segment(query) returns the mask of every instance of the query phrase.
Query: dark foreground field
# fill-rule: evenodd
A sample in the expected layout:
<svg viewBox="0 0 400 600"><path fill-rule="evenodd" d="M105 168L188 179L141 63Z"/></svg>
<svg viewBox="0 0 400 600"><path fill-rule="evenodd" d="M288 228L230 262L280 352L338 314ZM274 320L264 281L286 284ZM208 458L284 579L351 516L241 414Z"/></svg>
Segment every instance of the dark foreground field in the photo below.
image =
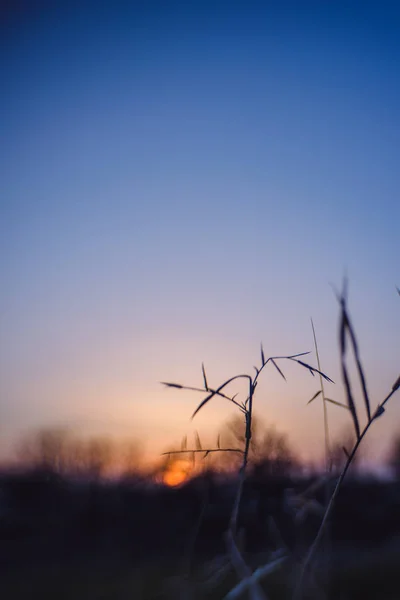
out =
<svg viewBox="0 0 400 600"><path fill-rule="evenodd" d="M3 476L1 483L0 549L0 598L6 599L114 600L164 598L222 598L238 581L224 559L224 535L233 496L234 483L207 476L176 490L141 482L106 484L73 483L43 474ZM358 481L348 483L343 489L330 525L330 535L315 570L316 597L344 600L357 599L398 600L400 596L400 484ZM266 562L279 545L284 544L292 557L266 583L270 599L290 597L289 589L297 570L296 559L314 536L320 517L312 512L302 520L296 519L287 501L287 488L304 488L311 482L282 480L267 481L250 479L247 485L240 522L242 545L249 563L256 567ZM272 519L282 539L278 540Z"/></svg>

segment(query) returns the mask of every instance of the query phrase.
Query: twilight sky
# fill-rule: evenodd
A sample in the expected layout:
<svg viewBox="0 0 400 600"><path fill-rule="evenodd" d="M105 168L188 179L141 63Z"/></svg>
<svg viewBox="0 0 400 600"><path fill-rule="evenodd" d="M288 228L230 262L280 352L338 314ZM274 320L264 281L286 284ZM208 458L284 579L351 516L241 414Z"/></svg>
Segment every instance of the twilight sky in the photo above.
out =
<svg viewBox="0 0 400 600"><path fill-rule="evenodd" d="M214 385L237 372L249 372L258 360L261 339L267 354L289 354L313 349L310 315L316 326L323 368L336 382L327 395L343 402L337 338L338 308L331 286L339 288L345 272L350 280L350 310L357 331L372 397L381 400L400 373L400 301L394 286L400 286L400 155L400 8L396 3L374 2L211 2L161 3L151 2L111 2L103 10L88 2L64 3L64 8L10 9L2 14L0 67L3 90L0 99L1 130L0 307L0 452L8 455L16 439L34 427L65 424L85 432L99 431L141 439L147 451L154 455L197 428L203 438L213 435L233 411L221 399L206 407L193 424L189 418L201 396L165 389L157 382L165 380L200 385L202 360ZM265 373L257 400L257 414L288 432L304 457L322 453L321 405L304 406L319 386L311 376L290 365L286 385L273 370ZM377 422L366 448L372 462L381 457L392 434L400 428L400 398L394 398L385 416ZM339 431L347 416L334 406L329 413L334 431Z"/></svg>

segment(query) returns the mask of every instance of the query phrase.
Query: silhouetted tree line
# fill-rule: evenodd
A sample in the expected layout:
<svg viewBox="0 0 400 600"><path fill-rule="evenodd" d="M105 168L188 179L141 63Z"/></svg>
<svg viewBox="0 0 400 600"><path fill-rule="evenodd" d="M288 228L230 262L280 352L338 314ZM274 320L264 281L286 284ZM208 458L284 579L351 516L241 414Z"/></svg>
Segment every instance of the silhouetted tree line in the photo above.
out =
<svg viewBox="0 0 400 600"><path fill-rule="evenodd" d="M69 478L82 478L97 480L110 476L134 476L144 472L139 444L132 441L120 441L98 436L87 438L78 437L69 430L62 428L50 428L34 432L24 438L18 445L16 452L19 464L24 469L46 472ZM287 435L270 426L264 426L260 420L255 418L253 424L253 433L249 461L251 466L258 471L271 476L286 476L298 470L301 466L291 446ZM242 448L244 443L244 424L241 419L235 417L224 425L220 433L221 447L231 447ZM210 457L205 463L210 470L233 472L238 468L241 458L240 454L221 452ZM177 461L187 461L188 465L187 474L191 474L190 451L181 455L169 455L156 466L151 474L161 476ZM201 462L200 455L196 461L198 467ZM199 472L196 468L193 473Z"/></svg>
<svg viewBox="0 0 400 600"><path fill-rule="evenodd" d="M144 472L138 447L135 443L119 443L103 438L80 439L65 430L40 431L27 437L18 447L18 455L25 466L25 472L3 473L0 477L0 568L23 562L81 560L84 556L101 553L113 559L134 561L183 555L189 551L199 558L224 551L224 537L236 488L236 455L215 453L215 462L207 464L181 486L172 488L163 484L162 473L168 468L168 458L151 472ZM288 547L295 549L300 539L305 543L313 539L320 520L325 491L322 486L302 507L292 501L316 480L303 475L287 436L256 419L251 451L249 475L246 481L239 523L245 547L250 551L273 549L283 541ZM332 542L338 544L351 541L355 544L381 543L400 533L400 481L388 483L350 479L344 487L332 515ZM226 424L221 433L223 443L236 445L241 443L244 434L242 424L235 419ZM400 443L397 437L389 454L389 462L399 476ZM104 476L116 472L116 464L122 477L111 479Z"/></svg>
<svg viewBox="0 0 400 600"><path fill-rule="evenodd" d="M133 440L118 440L102 436L80 437L65 428L50 428L33 432L23 438L17 446L16 451L19 466L24 470L45 472L68 478L77 478L95 481L110 477L150 477L160 482L167 471L177 462L186 461L185 475L190 476L208 470L220 472L235 473L240 466L242 454L233 452L226 453L220 452L211 454L204 461L198 453L195 457L188 448L175 454L176 448L170 448L172 453L168 454L150 469L144 469L143 456L140 444ZM287 435L271 425L266 425L257 417L253 417L252 432L249 456L249 472L261 477L281 478L301 474L304 466L296 454ZM330 446L330 467L333 474L339 473L345 463L348 450L354 443L354 436L351 430L345 429L334 439ZM235 417L225 423L218 437L219 448L243 448L245 441L245 423L240 417ZM400 479L400 433L393 438L388 455L387 463L393 475ZM359 452L351 467L353 472L357 470L363 452Z"/></svg>
<svg viewBox="0 0 400 600"><path fill-rule="evenodd" d="M134 441L118 441L102 436L84 438L76 436L67 429L61 428L51 428L37 431L25 437L19 444L16 451L19 464L24 469L41 471L56 474L63 477L84 478L92 480L98 480L107 476L122 474L126 475L135 474L140 471L142 454L138 443Z"/></svg>

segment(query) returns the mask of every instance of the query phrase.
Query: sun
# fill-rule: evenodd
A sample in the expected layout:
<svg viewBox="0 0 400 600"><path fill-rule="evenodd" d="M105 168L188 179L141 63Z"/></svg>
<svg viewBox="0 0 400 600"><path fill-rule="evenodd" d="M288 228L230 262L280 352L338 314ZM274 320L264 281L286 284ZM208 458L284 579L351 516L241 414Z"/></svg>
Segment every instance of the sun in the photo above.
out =
<svg viewBox="0 0 400 600"><path fill-rule="evenodd" d="M189 477L191 469L190 463L186 461L182 460L178 460L170 464L167 471L163 474L163 482L167 485L173 487L178 486L185 482Z"/></svg>

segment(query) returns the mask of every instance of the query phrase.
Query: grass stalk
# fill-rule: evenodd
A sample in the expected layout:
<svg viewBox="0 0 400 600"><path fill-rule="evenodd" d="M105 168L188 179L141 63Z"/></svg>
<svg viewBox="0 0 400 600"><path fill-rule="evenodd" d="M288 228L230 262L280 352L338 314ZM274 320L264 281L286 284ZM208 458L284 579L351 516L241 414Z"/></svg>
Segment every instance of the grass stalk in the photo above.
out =
<svg viewBox="0 0 400 600"><path fill-rule="evenodd" d="M400 387L400 378L398 378L392 389L382 402L380 403L360 434L347 458L346 462L336 484L327 507L322 521L317 534L309 550L303 563L301 573L293 596L293 600L301 600L303 591L304 580L310 566L321 541L335 502L337 496L341 488L343 482L361 443L375 419L382 415L385 409L385 406L389 400Z"/></svg>
<svg viewBox="0 0 400 600"><path fill-rule="evenodd" d="M331 469L331 459L330 440L330 436L328 420L327 405L324 386L324 382L323 377L319 373L321 395L323 403L323 410L324 432L325 454L325 470L327 475ZM318 370L321 371L321 366L319 353L315 329L314 324L311 318L312 331L317 362Z"/></svg>
<svg viewBox="0 0 400 600"><path fill-rule="evenodd" d="M356 337L346 308L346 286L339 301L341 306L341 321L339 331L342 375L346 394L347 405L325 397L324 381L333 381L322 371L314 323L311 319L315 351L318 369L303 361L303 357L309 352L284 356L277 356L266 359L261 345L261 367L255 367L256 375L241 374L230 378L216 388L210 388L204 367L202 363L203 388L193 387L172 383L164 383L168 387L206 393L206 397L199 404L193 414L192 418L212 399L219 396L229 401L244 414L245 424L244 449L234 448L220 448L218 439L217 448L202 449L198 434L196 440L197 449L189 450L186 446L186 437L180 451L172 451L164 454L193 453L204 453L204 457L213 452L238 452L242 454L242 460L238 475L238 480L226 536L226 540L229 559L241 582L225 597L229 599L236 598L247 590L252 600L265 600L266 596L259 583L260 579L275 570L287 557L287 550L282 549L285 555L271 561L253 572L246 563L237 543L238 520L242 501L244 485L248 468L252 434L253 405L256 388L260 375L270 362L285 380L287 379L278 364L280 360L295 362L300 366L307 369L312 375L319 375L320 390L316 392L309 402L321 395L323 402L323 408L325 451L325 471L326 499L323 517L316 536L305 556L300 568L300 573L292 595L293 600L301 600L303 596L305 578L308 573L311 581L312 575L309 571L317 550L326 531L335 502L348 471L364 438L375 420L385 412L385 406L394 393L400 389L400 376L395 383L390 392L372 413L365 377L359 353ZM327 402L346 409L351 416L356 434L356 440L351 451L346 453L346 462L330 495L331 463L331 443L328 419ZM346 362L347 339L353 352L362 388L362 392L367 414L367 424L361 429ZM237 401L237 395L231 396L226 393L226 387L241 379L246 379L249 385L248 394L243 402Z"/></svg>
<svg viewBox="0 0 400 600"><path fill-rule="evenodd" d="M226 537L227 548L231 563L243 585L239 589L248 589L251 600L266 600L266 596L259 583L259 576L255 577L250 568L246 563L239 549L236 540L239 513L242 500L244 484L248 465L252 434L253 400L259 377L267 365L271 363L283 378L287 380L277 362L283 359L295 362L300 366L307 369L313 376L317 374L328 381L332 381L328 376L309 364L304 362L303 357L310 352L294 354L287 356L278 356L265 359L263 347L261 345L261 368L255 367L256 374L252 376L245 374L238 375L230 378L216 388L209 387L204 366L202 363L202 372L204 387L200 388L173 383L162 382L169 388L182 389L207 393L206 397L202 400L194 412L192 418L211 400L217 396L223 397L232 403L244 414L245 422L245 435L244 450L232 448L223 449L217 448L188 450L186 446L186 438L184 438L183 448L179 451L172 451L164 454L194 453L203 451L206 457L210 452L241 452L243 457L238 476L238 481ZM249 389L247 397L243 403L239 403L235 398L225 393L225 387L240 379L248 379ZM266 565L262 572L264 576L274 570L271 565Z"/></svg>

